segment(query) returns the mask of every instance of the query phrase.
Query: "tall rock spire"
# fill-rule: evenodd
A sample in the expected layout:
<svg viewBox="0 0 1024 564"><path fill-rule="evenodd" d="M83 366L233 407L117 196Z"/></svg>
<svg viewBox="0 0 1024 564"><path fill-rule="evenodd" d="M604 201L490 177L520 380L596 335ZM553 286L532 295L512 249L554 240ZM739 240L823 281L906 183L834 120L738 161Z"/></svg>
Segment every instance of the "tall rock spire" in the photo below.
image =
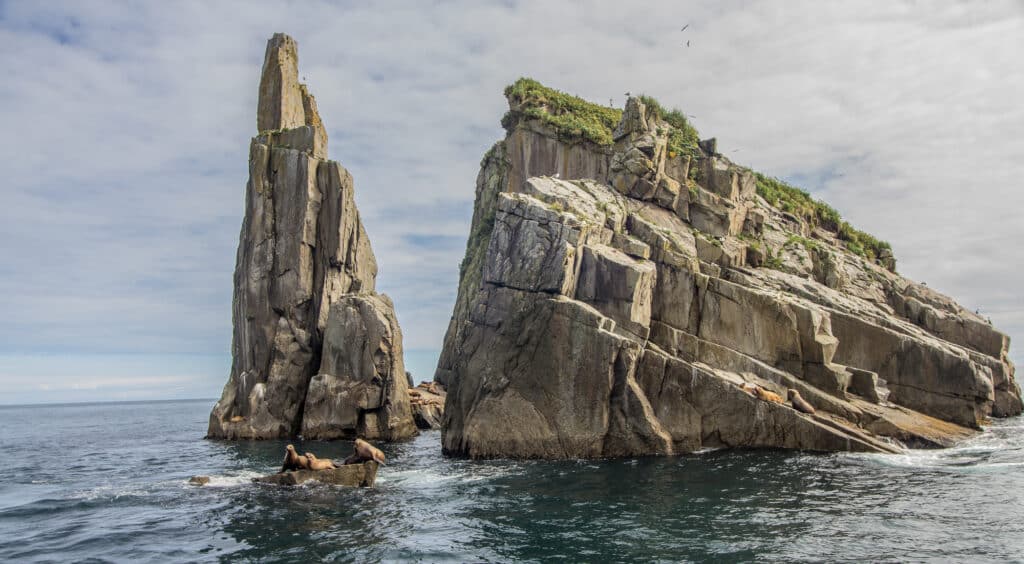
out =
<svg viewBox="0 0 1024 564"><path fill-rule="evenodd" d="M232 370L222 396L210 415L209 438L266 439L290 437L398 439L415 435L402 356L401 332L389 297L375 293L376 261L354 202L352 177L339 163L327 160L327 137L313 98L298 79L296 42L285 34L275 34L268 42L260 85L257 119L258 135L251 140L246 202L234 276Z"/></svg>

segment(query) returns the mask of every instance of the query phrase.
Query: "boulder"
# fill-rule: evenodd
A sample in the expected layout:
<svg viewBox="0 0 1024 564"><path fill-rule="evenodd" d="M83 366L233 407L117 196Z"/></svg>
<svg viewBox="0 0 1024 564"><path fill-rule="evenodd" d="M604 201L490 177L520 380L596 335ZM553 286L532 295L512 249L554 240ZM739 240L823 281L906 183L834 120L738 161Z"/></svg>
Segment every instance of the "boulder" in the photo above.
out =
<svg viewBox="0 0 1024 564"><path fill-rule="evenodd" d="M310 380L304 406L301 435L308 440L349 439L396 440L416 434L403 362L401 331L395 318L392 301L385 295L346 295L331 306L323 341L319 373Z"/></svg>

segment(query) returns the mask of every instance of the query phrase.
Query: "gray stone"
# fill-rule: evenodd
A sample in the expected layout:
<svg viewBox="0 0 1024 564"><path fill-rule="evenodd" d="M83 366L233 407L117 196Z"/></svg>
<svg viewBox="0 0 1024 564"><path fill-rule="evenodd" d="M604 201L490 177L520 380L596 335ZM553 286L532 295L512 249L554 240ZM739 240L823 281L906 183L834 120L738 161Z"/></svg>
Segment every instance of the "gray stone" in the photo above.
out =
<svg viewBox="0 0 1024 564"><path fill-rule="evenodd" d="M406 395L401 356L401 337L390 301L375 294L376 261L355 205L352 178L340 164L326 160L327 140L313 97L297 81L297 49L293 39L278 33L268 43L260 88L257 125L259 132L250 145L249 176L234 278L232 368L221 398L211 412L208 430L209 438L242 439L278 439L306 432L308 436L343 436L364 429L369 437L399 439L415 433ZM330 320L332 306L348 299L374 304L373 311ZM366 358L378 353L365 347L379 347L381 363L348 360L347 371L339 375L340 357L358 351ZM358 346L327 337L353 335L362 330L385 337ZM370 390L353 383L378 380ZM371 401L365 396L375 390L385 395Z"/></svg>

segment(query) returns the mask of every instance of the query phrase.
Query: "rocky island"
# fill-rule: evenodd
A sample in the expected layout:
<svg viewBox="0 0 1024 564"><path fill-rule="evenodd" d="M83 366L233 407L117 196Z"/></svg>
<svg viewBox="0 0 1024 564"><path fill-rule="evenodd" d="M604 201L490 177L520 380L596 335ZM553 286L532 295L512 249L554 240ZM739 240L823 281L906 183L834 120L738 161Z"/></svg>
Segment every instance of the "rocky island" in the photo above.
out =
<svg viewBox="0 0 1024 564"><path fill-rule="evenodd" d="M1021 396L1008 355L1009 337L948 297L899 275L890 245L848 225L835 210L793 187L739 165L717 153L714 139L702 140L681 112L664 110L653 98L633 96L622 110L600 106L522 78L505 90L510 109L501 122L507 134L484 155L477 181L475 207L455 305L434 380L447 387L442 440L445 454L478 458L573 458L677 454L709 447L771 447L828 451L897 452L901 447L946 446L973 433L989 418L1020 414ZM817 411L812 415L749 394L750 386L785 396L793 388Z"/></svg>
<svg viewBox="0 0 1024 564"><path fill-rule="evenodd" d="M375 291L377 264L353 198L354 182L346 168L327 158L327 135L312 94L298 80L298 58L295 40L278 33L268 41L259 89L256 136L250 143L249 176L234 279L232 369L222 395L210 414L208 438L273 439L301 435L307 439L355 438L399 440L416 434L402 354L402 335L390 298Z"/></svg>

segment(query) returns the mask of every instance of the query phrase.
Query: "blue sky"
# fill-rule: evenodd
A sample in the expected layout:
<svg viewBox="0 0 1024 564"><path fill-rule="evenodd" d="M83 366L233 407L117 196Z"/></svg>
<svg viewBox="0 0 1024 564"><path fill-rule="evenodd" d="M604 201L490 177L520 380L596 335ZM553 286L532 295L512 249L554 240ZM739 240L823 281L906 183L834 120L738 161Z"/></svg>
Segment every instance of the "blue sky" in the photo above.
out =
<svg viewBox="0 0 1024 564"><path fill-rule="evenodd" d="M624 103L624 92L645 92L686 111L705 136L716 136L724 153L737 162L799 183L837 208L855 225L893 243L901 272L986 313L1017 341L1024 337L1024 302L1018 289L1024 262L1021 174L1024 170L1024 3L894 2L853 5L847 2L648 2L639 10L622 2L372 3L151 2L77 2L0 2L0 50L3 175L0 195L0 403L217 397L226 379L229 359L231 279L241 218L249 139L255 132L256 91L266 38L276 31L290 33L300 44L300 73L315 94L330 136L330 155L354 173L358 203L380 265L378 288L393 297L405 337L408 365L418 378L428 379L451 312L480 157L501 134L502 88L522 74L599 102Z"/></svg>

